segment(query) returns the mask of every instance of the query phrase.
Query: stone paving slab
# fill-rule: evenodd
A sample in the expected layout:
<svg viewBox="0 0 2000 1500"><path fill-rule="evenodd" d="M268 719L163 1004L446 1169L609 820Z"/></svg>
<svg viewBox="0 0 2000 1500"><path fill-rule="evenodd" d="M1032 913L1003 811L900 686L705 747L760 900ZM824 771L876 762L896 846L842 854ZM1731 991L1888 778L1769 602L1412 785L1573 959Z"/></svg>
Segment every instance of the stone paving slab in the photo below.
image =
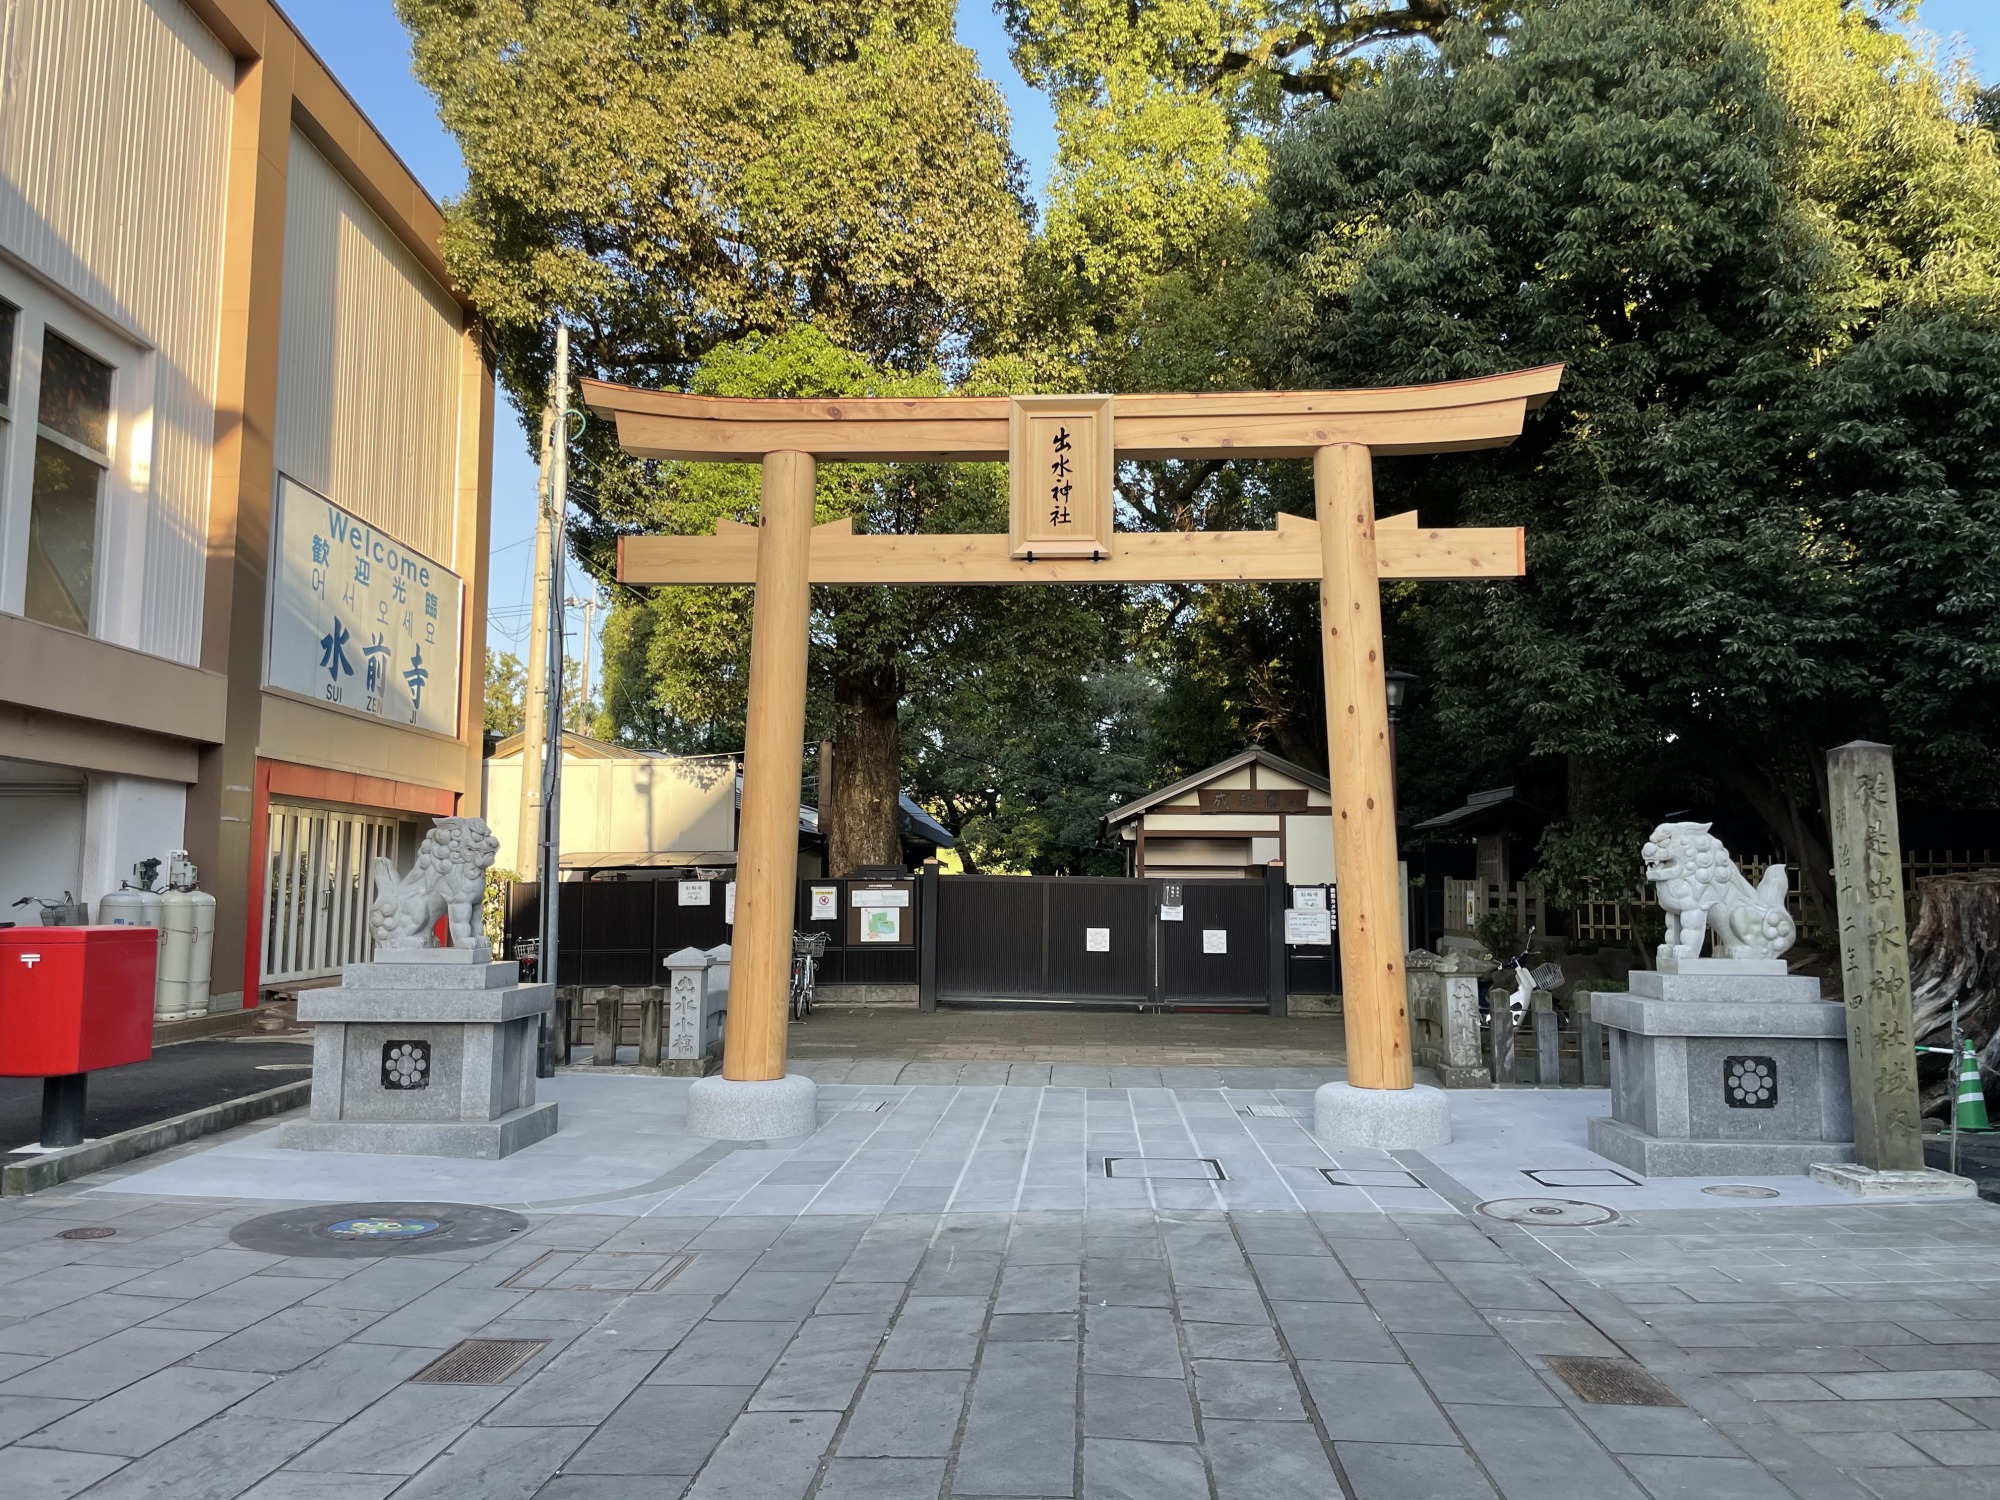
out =
<svg viewBox="0 0 2000 1500"><path fill-rule="evenodd" d="M78 1323L85 1341L56 1353L19 1353L0 1379L0 1493L15 1496L380 1497L889 1497L1205 1497L1228 1500L1481 1496L1764 1500L1993 1494L2000 1469L2000 1349L1977 1329L2000 1287L2000 1210L1985 1204L1640 1210L1602 1228L1533 1231L1458 1212L1233 1212L1132 1205L1074 1212L646 1218L609 1213L532 1215L527 1233L492 1247L391 1259L230 1261L229 1228L270 1205L69 1191L0 1205L0 1294L21 1310L0 1334L148 1286L137 1323ZM660 1292L505 1289L522 1267L623 1246L695 1257ZM1553 1374L1546 1356L1576 1348L1640 1361L1684 1403L1668 1407L1589 1406ZM408 1377L456 1337L546 1337L549 1350L497 1385L412 1386ZM226 1291L242 1300L224 1329L184 1328ZM62 1241L62 1229L102 1220L111 1239ZM1937 1367L1897 1362L1911 1348L1958 1356ZM1740 1298L1697 1301L1688 1289L1735 1288ZM1896 1261L1844 1256L1870 1247L1904 1252ZM1730 1328L1755 1330L1750 1345L1713 1341ZM1750 1354L1794 1369L1740 1369Z"/></svg>

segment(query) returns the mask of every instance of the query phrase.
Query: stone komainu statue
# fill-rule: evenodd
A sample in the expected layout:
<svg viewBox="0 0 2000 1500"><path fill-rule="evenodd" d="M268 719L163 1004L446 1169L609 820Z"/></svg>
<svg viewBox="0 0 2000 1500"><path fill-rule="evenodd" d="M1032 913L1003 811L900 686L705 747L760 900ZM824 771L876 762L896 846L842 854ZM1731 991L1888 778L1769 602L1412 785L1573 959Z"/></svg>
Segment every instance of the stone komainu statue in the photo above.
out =
<svg viewBox="0 0 2000 1500"><path fill-rule="evenodd" d="M1773 959L1782 955L1794 942L1797 930L1785 907L1788 885L1784 864L1772 864L1756 887L1752 887L1707 823L1664 823L1655 828L1642 849L1647 879L1653 883L1666 917L1665 939L1658 951L1659 960L1699 958L1706 931L1714 934L1714 957L1730 959Z"/></svg>
<svg viewBox="0 0 2000 1500"><path fill-rule="evenodd" d="M369 925L377 950L406 950L430 947L431 933L440 915L448 918L452 947L472 948L482 941L480 923L487 872L500 846L483 818L445 817L424 837L411 871L400 876L387 858L376 859L374 899L369 910Z"/></svg>

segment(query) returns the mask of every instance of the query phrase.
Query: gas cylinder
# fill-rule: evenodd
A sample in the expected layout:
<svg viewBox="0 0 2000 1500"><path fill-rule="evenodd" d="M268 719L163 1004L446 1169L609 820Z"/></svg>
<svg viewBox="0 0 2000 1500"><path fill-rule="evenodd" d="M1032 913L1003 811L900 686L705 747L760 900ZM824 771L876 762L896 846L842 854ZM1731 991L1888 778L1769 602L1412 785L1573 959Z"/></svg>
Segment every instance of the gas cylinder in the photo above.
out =
<svg viewBox="0 0 2000 1500"><path fill-rule="evenodd" d="M205 1015L208 1010L217 903L212 894L196 889L185 893L191 899L194 922L194 935L188 980L188 1006L190 1015Z"/></svg>
<svg viewBox="0 0 2000 1500"><path fill-rule="evenodd" d="M172 888L162 893L162 943L156 1002L156 1020L179 1020L190 1014L190 975L196 939L196 905L193 892Z"/></svg>
<svg viewBox="0 0 2000 1500"><path fill-rule="evenodd" d="M157 931L162 952L156 955L156 989L154 999L154 1020L165 1019L164 952L165 935L162 929L163 907L161 893L146 887L135 887L127 883L99 900L99 925L128 925L150 927Z"/></svg>

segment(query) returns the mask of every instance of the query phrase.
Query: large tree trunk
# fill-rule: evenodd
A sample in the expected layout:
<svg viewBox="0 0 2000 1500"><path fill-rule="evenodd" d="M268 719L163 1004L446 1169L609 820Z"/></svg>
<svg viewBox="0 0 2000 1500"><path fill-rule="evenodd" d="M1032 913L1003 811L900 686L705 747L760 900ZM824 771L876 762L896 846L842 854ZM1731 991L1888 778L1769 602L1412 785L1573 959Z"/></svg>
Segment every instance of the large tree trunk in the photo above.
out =
<svg viewBox="0 0 2000 1500"><path fill-rule="evenodd" d="M1826 810L1824 757L1807 778L1817 805L1808 805L1799 788L1788 783L1780 774L1747 765L1725 753L1711 763L1721 780L1744 798L1800 872L1800 892L1805 915L1832 944L1838 940L1838 907L1832 872L1833 859Z"/></svg>
<svg viewBox="0 0 2000 1500"><path fill-rule="evenodd" d="M833 688L838 724L831 791L822 789L822 830L827 840L829 875L843 877L864 866L902 866L903 860L899 827L899 801L901 786L900 685L895 673L885 667L837 675Z"/></svg>
<svg viewBox="0 0 2000 1500"><path fill-rule="evenodd" d="M1909 940L1915 1037L1920 1045L1949 1046L1953 1006L1957 1007L1960 1030L1979 1054L1982 1085L1990 1097L2000 1098L2000 989L2000 869L1969 874L1928 877L1917 881L1918 918ZM1918 1054L1921 1107L1924 1115L1948 1118L1957 1089L1957 1060L1939 1054Z"/></svg>

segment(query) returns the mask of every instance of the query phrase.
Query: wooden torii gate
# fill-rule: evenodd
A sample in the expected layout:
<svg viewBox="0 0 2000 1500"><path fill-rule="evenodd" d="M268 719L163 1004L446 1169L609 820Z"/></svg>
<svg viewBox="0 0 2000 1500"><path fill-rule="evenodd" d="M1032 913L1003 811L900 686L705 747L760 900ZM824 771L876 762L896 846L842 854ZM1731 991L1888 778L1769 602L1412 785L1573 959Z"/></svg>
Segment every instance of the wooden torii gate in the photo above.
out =
<svg viewBox="0 0 2000 1500"><path fill-rule="evenodd" d="M1319 582L1350 1084L1368 1090L1412 1087L1379 592L1381 579L1498 578L1525 574L1524 536L1519 528L1423 529L1414 514L1375 517L1371 457L1504 447L1558 387L1562 366L1422 386L1347 391L917 399L714 399L585 380L588 407L615 422L623 450L644 459L761 463L761 525L722 522L713 536L634 536L620 540L617 577L629 585L755 585L731 994L722 1077L748 1083L785 1077L791 932L796 900L798 757L804 734L810 585ZM1112 530L1112 472L1116 459L1312 458L1317 519L1281 515L1274 531L1137 534ZM813 524L816 465L820 462L1009 461L1012 527L1008 535L854 535L849 520Z"/></svg>

